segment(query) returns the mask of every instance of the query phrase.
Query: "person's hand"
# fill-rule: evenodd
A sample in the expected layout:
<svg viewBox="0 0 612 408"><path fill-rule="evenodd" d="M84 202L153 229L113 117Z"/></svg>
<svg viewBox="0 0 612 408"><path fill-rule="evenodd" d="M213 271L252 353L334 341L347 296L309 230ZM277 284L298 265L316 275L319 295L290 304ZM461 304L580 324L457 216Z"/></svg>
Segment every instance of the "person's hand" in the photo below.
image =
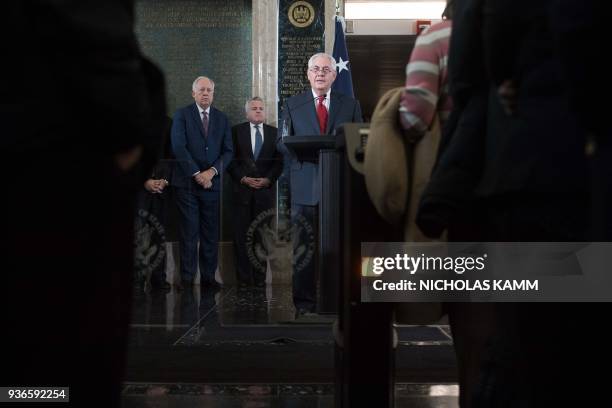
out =
<svg viewBox="0 0 612 408"><path fill-rule="evenodd" d="M169 183L168 181L164 179L161 179L157 181L159 181L158 190L159 188L159 193L162 193L165 188L169 185Z"/></svg>
<svg viewBox="0 0 612 408"><path fill-rule="evenodd" d="M155 186L156 180L152 179L148 179L144 184L144 188L149 192L155 192Z"/></svg>
<svg viewBox="0 0 612 408"><path fill-rule="evenodd" d="M211 168L210 168L205 171L201 173L207 181L212 182L212 180L216 174L214 170Z"/></svg>
<svg viewBox="0 0 612 408"><path fill-rule="evenodd" d="M517 90L515 82L512 80L504 80L498 88L498 94L500 102L506 114L513 116L512 115L516 114L517 104Z"/></svg>
<svg viewBox="0 0 612 408"><path fill-rule="evenodd" d="M194 176L195 181L200 185L205 188L210 188L210 186L206 187L208 184L212 185L212 181L210 180L213 178L209 178L209 173L206 172L209 170L198 173L196 176Z"/></svg>
<svg viewBox="0 0 612 408"><path fill-rule="evenodd" d="M158 180L154 180L154 191L155 193L159 193L161 194L165 188L169 183L164 179L160 179Z"/></svg>
<svg viewBox="0 0 612 408"><path fill-rule="evenodd" d="M267 188L271 183L269 179L267 178L255 178L251 180L253 180L253 183L256 189Z"/></svg>
<svg viewBox="0 0 612 408"><path fill-rule="evenodd" d="M153 193L162 193L164 189L169 183L164 179L148 179L145 183L145 189L150 192Z"/></svg>
<svg viewBox="0 0 612 408"><path fill-rule="evenodd" d="M254 189L259 189L258 183L256 181L257 179L250 177L246 177L246 176L241 179L241 181L242 183Z"/></svg>
<svg viewBox="0 0 612 408"><path fill-rule="evenodd" d="M267 178L261 178L257 179L260 188L266 188L270 186L271 185L271 181Z"/></svg>
<svg viewBox="0 0 612 408"><path fill-rule="evenodd" d="M215 175L216 175L215 171L211 168L208 169L197 174L195 177L196 182L206 189L210 189L212 186L212 180Z"/></svg>

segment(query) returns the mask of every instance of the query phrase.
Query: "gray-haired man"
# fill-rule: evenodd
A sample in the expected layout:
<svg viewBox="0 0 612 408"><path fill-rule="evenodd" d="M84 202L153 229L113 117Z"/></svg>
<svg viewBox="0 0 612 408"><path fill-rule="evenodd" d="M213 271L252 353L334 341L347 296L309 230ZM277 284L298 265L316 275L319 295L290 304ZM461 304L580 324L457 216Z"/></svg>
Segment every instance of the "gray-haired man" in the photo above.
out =
<svg viewBox="0 0 612 408"><path fill-rule="evenodd" d="M220 176L232 159L232 149L231 136L228 118L224 113L211 106L213 100L215 85L213 81L206 77L197 77L192 86L192 96L195 102L177 111L174 116L171 135L172 149L177 161L172 184L175 188L177 203L181 216L180 240L181 248L181 274L183 287L192 285L195 280L198 262L200 267L201 285L216 287L220 284L214 280L218 261L219 217L219 199L221 188Z"/></svg>
<svg viewBox="0 0 612 408"><path fill-rule="evenodd" d="M307 75L311 88L286 100L282 112L282 121L288 132L288 136L333 135L343 123L362 122L362 116L359 102L350 96L330 90L337 75L336 62L332 56L324 53L318 53L309 58ZM313 228L317 226L320 183L317 164L309 162L300 162L284 148L284 152L287 156L287 167L290 173L292 217L294 225L303 220ZM308 261L297 259L298 254L294 254L293 297L297 315L316 311L316 297L315 256ZM307 241L303 244L316 247L315 243ZM298 236L292 238L304 241L308 238Z"/></svg>

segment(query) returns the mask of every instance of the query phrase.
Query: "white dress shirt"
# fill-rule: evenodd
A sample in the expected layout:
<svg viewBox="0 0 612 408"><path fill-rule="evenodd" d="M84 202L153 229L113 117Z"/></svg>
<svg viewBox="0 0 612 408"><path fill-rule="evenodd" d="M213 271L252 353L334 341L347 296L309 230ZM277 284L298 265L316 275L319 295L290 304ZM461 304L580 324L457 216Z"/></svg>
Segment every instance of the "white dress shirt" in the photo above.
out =
<svg viewBox="0 0 612 408"><path fill-rule="evenodd" d="M331 87L327 92L325 96L325 98L323 102L324 106L328 109L327 110L329 114L330 104L330 99ZM313 98L316 98L314 99L315 107L315 111L317 107L319 102L318 98L318 94L316 93L314 89L312 89Z"/></svg>

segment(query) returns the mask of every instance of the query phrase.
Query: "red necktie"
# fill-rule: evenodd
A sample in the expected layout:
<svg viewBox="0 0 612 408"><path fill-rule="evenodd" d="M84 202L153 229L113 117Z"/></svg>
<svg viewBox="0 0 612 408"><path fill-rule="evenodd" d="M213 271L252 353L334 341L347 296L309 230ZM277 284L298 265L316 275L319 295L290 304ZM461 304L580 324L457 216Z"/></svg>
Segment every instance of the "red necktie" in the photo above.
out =
<svg viewBox="0 0 612 408"><path fill-rule="evenodd" d="M328 117L328 113L327 109L324 104L325 95L322 95L317 97L318 101L317 108L317 114L320 128L320 132L321 134L325 134L327 126Z"/></svg>

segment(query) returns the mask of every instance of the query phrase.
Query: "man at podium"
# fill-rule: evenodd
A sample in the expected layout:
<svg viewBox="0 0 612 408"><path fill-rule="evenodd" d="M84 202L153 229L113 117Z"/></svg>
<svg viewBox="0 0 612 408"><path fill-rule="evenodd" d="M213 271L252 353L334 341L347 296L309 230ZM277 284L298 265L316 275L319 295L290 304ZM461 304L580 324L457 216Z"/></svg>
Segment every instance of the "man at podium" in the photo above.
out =
<svg viewBox="0 0 612 408"><path fill-rule="evenodd" d="M337 75L335 58L324 53L318 53L309 58L307 73L311 89L287 99L284 104L281 116L285 136L333 135L341 124L353 122L362 122L361 110L358 101L351 97L331 90L332 85ZM286 166L290 173L291 195L291 211L292 225L298 227L305 223L305 227L317 231L318 209L320 187L316 157L312 161L300 161L285 148L286 157ZM297 315L315 312L316 302L316 285L315 268L316 256L300 260L294 259L293 268L293 299ZM316 243L305 243L305 247L317 248ZM294 247L303 249L304 245L298 245L294 243ZM294 257L303 255L294 250ZM302 239L309 234L301 234ZM312 236L317 237L316 233Z"/></svg>

